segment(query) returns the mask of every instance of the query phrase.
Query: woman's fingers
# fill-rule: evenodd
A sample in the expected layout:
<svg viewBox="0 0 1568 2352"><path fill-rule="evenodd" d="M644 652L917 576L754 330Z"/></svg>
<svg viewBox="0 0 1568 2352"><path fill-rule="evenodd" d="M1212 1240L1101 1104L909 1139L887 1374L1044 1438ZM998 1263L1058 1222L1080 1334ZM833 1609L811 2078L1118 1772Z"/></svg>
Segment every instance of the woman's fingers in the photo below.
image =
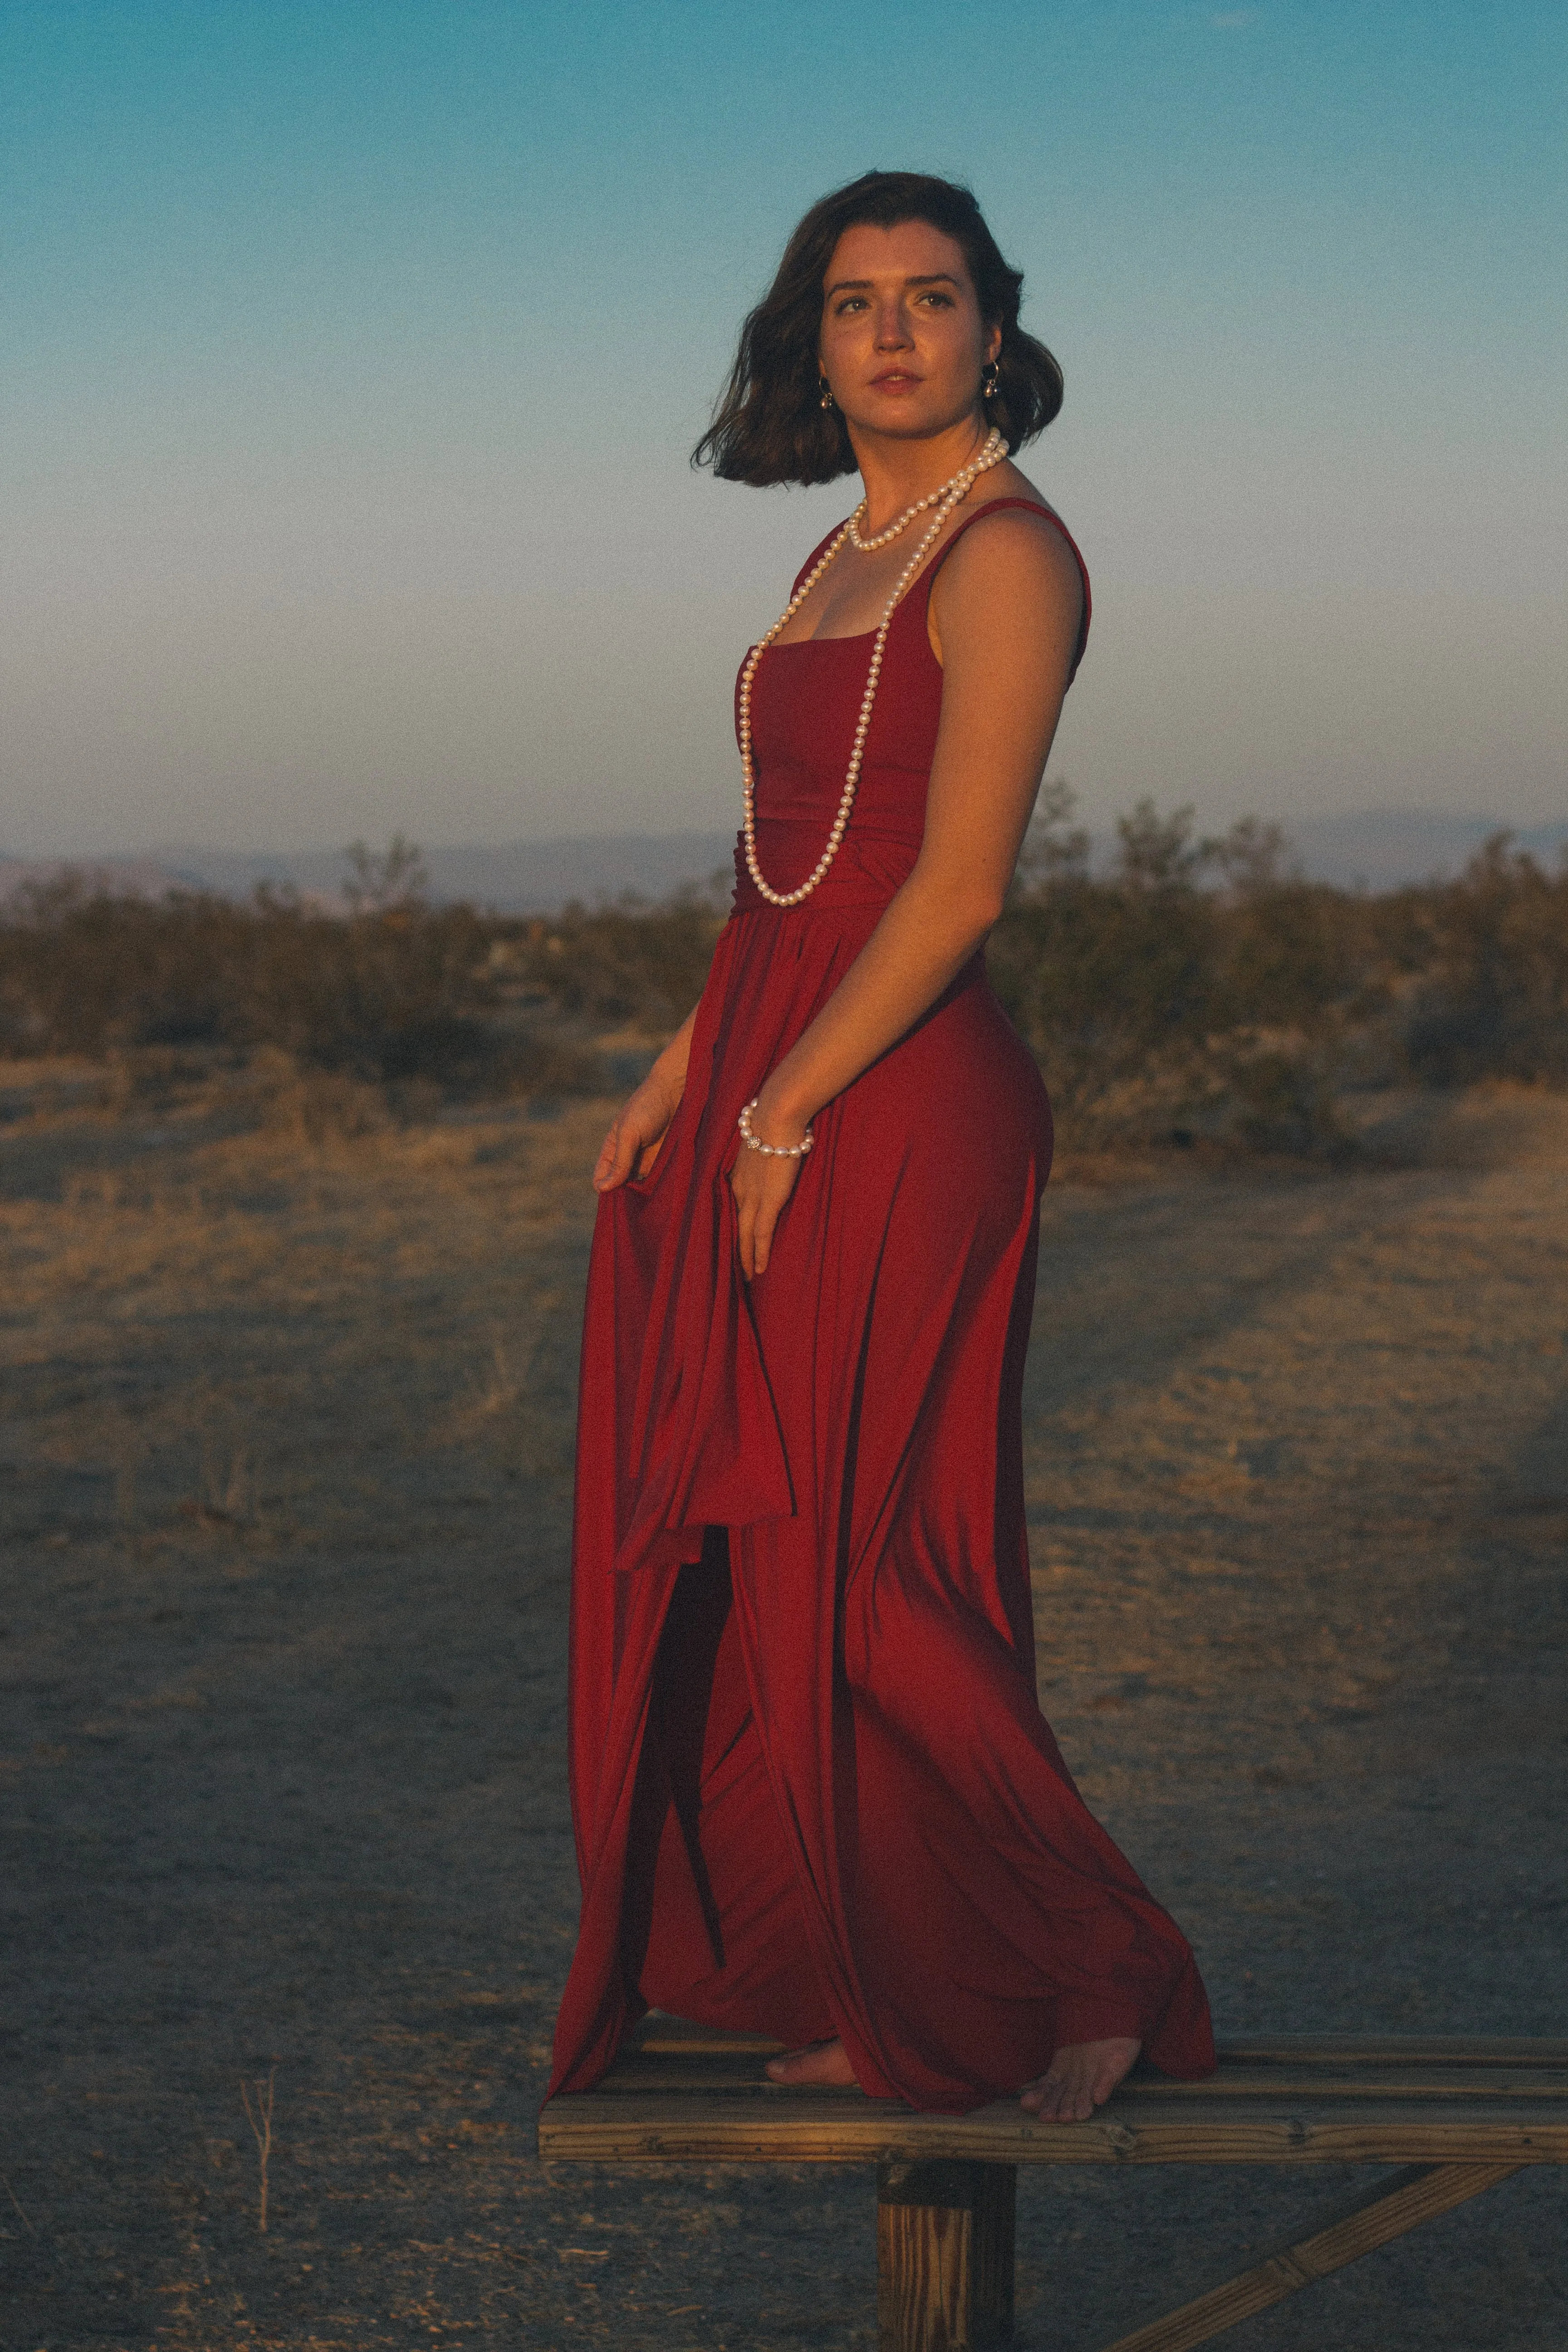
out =
<svg viewBox="0 0 1568 2352"><path fill-rule="evenodd" d="M731 1171L731 1182L736 1206L738 1251L743 1277L752 1279L755 1271L755 1234L757 1216L757 1194L753 1172L745 1163L750 1155L743 1154Z"/></svg>
<svg viewBox="0 0 1568 2352"><path fill-rule="evenodd" d="M764 1178L764 1189L759 1200L752 1228L752 1251L754 1273L759 1276L766 1269L771 1255L771 1248L780 1213L793 1188L798 1162L773 1163L780 1173Z"/></svg>
<svg viewBox="0 0 1568 2352"><path fill-rule="evenodd" d="M608 1186L616 1158L621 1122L617 1118L608 1129L594 1169L592 1181L595 1188L601 1190Z"/></svg>
<svg viewBox="0 0 1568 2352"><path fill-rule="evenodd" d="M673 1117L679 1094L674 1098L647 1081L627 1099L607 1134L594 1170L593 1185L600 1192L615 1189L634 1174L645 1176L653 1164Z"/></svg>
<svg viewBox="0 0 1568 2352"><path fill-rule="evenodd" d="M736 1203L738 1248L743 1275L749 1280L766 1270L779 1216L793 1191L801 1166L798 1160L742 1152L731 1171L731 1182Z"/></svg>
<svg viewBox="0 0 1568 2352"><path fill-rule="evenodd" d="M611 1128L596 1163L593 1180L595 1188L602 1192L616 1188L630 1177L642 1144L635 1124L624 1113Z"/></svg>

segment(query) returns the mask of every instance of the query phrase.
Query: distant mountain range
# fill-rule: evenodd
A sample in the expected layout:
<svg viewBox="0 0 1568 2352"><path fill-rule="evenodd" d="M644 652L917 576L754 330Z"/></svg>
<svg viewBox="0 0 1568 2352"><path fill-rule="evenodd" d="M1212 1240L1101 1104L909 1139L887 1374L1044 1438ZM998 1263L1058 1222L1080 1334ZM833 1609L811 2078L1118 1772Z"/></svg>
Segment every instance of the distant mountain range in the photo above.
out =
<svg viewBox="0 0 1568 2352"><path fill-rule="evenodd" d="M727 893L734 835L716 831L656 835L621 834L422 850L433 896L440 901L466 900L506 913L549 913L575 898L590 903L631 893L653 901L686 886L705 888L718 874ZM1499 826L1497 819L1389 810L1302 820L1287 827L1295 857L1306 876L1342 886L1383 889L1455 872ZM205 889L237 898L263 882L291 886L315 903L337 906L347 868L342 853L245 854L176 845L130 856L55 861L0 857L0 899L24 883L71 870L121 890L155 895L174 887ZM1568 823L1517 828L1515 842L1549 864L1568 847Z"/></svg>
<svg viewBox="0 0 1568 2352"><path fill-rule="evenodd" d="M1307 877L1347 887L1390 888L1458 872L1485 842L1504 828L1504 821L1495 816L1452 816L1434 813L1389 810L1301 820L1285 826L1297 861ZM1568 846L1568 822L1511 828L1514 845L1551 866Z"/></svg>
<svg viewBox="0 0 1568 2352"><path fill-rule="evenodd" d="M663 899L686 885L702 888L721 868L727 894L732 869L733 833L691 832L661 835L625 834L491 845L420 847L432 898L443 902L463 900L507 913L553 913L574 898L590 903L631 893L650 900ZM183 844L153 848L137 856L55 861L10 859L0 853L0 899L24 883L71 871L119 889L154 895L172 888L201 889L244 898L259 885L291 886L310 902L338 906L350 868L343 852L250 853L207 850Z"/></svg>

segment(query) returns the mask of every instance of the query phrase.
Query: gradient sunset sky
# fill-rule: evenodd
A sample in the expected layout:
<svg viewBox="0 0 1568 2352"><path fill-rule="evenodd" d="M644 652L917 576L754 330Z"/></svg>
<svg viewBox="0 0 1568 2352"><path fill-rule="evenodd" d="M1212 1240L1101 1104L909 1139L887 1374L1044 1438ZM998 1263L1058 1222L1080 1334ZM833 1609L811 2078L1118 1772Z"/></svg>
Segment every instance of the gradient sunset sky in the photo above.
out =
<svg viewBox="0 0 1568 2352"><path fill-rule="evenodd" d="M304 849L401 830L429 844L729 824L739 803L729 698L738 656L783 605L795 565L857 491L752 492L688 468L740 324L806 204L867 167L930 169L969 181L1026 283L1025 319L1065 364L1067 408L1022 462L1080 537L1095 580L1096 632L1051 761L1100 823L1145 793L1215 822L1403 805L1544 823L1565 815L1568 10L1553 5L496 5L481 0L324 0L300 5L0 4L0 363L5 415L0 513L0 852L103 855L174 843Z"/></svg>

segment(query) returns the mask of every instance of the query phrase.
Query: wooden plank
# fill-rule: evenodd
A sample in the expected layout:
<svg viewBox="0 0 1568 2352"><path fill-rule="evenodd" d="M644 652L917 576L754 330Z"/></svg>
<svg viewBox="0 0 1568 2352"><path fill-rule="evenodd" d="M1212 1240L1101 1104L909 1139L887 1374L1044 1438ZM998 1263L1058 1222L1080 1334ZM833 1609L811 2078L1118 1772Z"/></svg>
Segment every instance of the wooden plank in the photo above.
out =
<svg viewBox="0 0 1568 2352"><path fill-rule="evenodd" d="M1521 2168L1512 2165L1447 2164L1432 2168L1414 2167L1390 2181L1386 2179L1304 2237L1285 2245L1249 2268L1180 2307L1119 2337L1105 2352L1189 2352L1230 2327L1484 2190Z"/></svg>
<svg viewBox="0 0 1568 2352"><path fill-rule="evenodd" d="M1216 2045L1221 2063L1352 2063L1358 2065L1482 2065L1568 2067L1568 2040L1532 2037L1441 2037L1281 2035L1258 2039L1230 2039Z"/></svg>
<svg viewBox="0 0 1568 2352"><path fill-rule="evenodd" d="M1087 2123L1045 2124L1008 2100L964 2116L921 2115L895 2105L818 2092L715 2099L704 2095L606 2095L597 2091L559 2097L541 2111L540 2151L551 2160L613 2162L847 2162L955 2158L1005 2163L1568 2162L1568 2105L1557 2100L1433 2104L1331 2099L1272 2107L1261 2101L1220 2099L1188 2107L1124 2091Z"/></svg>
<svg viewBox="0 0 1568 2352"><path fill-rule="evenodd" d="M796 2095L795 2086L775 2084L764 2073L761 2060L734 2060L725 2057L697 2057L645 2058L635 2056L618 2058L611 2071L594 2086L594 2095L646 2095L653 2093L703 2093L721 2097L731 2095L787 2097ZM827 2094L853 2100L866 2096L854 2085L814 2085L818 2095ZM903 2102L886 2103L901 2106Z"/></svg>
<svg viewBox="0 0 1568 2352"><path fill-rule="evenodd" d="M1527 2100L1568 2105L1568 2074L1523 2069L1391 2069L1365 2077L1348 2070L1321 2070L1314 2074L1297 2070L1247 2072L1230 2069L1204 2082L1189 2083L1141 2079L1129 2087L1126 2096L1197 2107L1218 2100L1252 2099L1294 2103L1361 2102L1372 2105L1392 2100L1410 2103Z"/></svg>
<svg viewBox="0 0 1568 2352"><path fill-rule="evenodd" d="M1515 2068L1391 2067L1363 2074L1352 2069L1265 2069L1236 2066L1201 2082L1181 2082L1151 2076L1133 2076L1119 2096L1189 2105L1241 2098L1282 2102L1367 2101L1561 2100L1568 2104L1568 2072ZM721 2098L735 2095L790 2098L795 2091L771 2083L759 2058L702 2053L666 2057L636 2053L620 2059L595 2088L598 2095L703 2094ZM835 2090L835 2095L852 2100L862 2096L853 2085Z"/></svg>
<svg viewBox="0 0 1568 2352"><path fill-rule="evenodd" d="M1535 2037L1288 2034L1226 2039L1216 2045L1222 2073L1234 2063L1247 2066L1288 2065L1541 2067L1568 2069L1568 2040ZM769 2057L786 2046L764 2036L727 2032L651 2011L627 2035L625 2051Z"/></svg>
<svg viewBox="0 0 1568 2352"><path fill-rule="evenodd" d="M879 2167L878 2215L879 2352L980 2352L980 2347L1003 2346L1012 2337L1016 2171L1006 2166L940 2160L927 2163L895 2162Z"/></svg>
<svg viewBox="0 0 1568 2352"><path fill-rule="evenodd" d="M763 2057L777 2054L788 2046L764 2036L726 2032L700 2026L652 2011L627 2034L623 2049L688 2053L702 2051L728 2053L754 2053Z"/></svg>

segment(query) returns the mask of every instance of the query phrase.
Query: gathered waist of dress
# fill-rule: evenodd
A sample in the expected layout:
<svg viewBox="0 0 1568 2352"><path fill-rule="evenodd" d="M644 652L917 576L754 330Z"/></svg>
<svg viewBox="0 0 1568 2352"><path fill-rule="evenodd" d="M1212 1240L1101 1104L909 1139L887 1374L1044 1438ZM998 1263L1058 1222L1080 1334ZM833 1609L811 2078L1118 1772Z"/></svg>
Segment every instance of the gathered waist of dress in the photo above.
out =
<svg viewBox="0 0 1568 2352"><path fill-rule="evenodd" d="M912 871L921 847L921 832L855 824L854 820L826 875L798 908L785 911L886 906ZM756 825L756 858L770 888L784 895L795 889L809 877L825 848L825 830L819 814L805 818L768 817ZM743 833L737 835L734 855L736 882L731 911L738 913L771 909L771 903L756 889L747 868Z"/></svg>

